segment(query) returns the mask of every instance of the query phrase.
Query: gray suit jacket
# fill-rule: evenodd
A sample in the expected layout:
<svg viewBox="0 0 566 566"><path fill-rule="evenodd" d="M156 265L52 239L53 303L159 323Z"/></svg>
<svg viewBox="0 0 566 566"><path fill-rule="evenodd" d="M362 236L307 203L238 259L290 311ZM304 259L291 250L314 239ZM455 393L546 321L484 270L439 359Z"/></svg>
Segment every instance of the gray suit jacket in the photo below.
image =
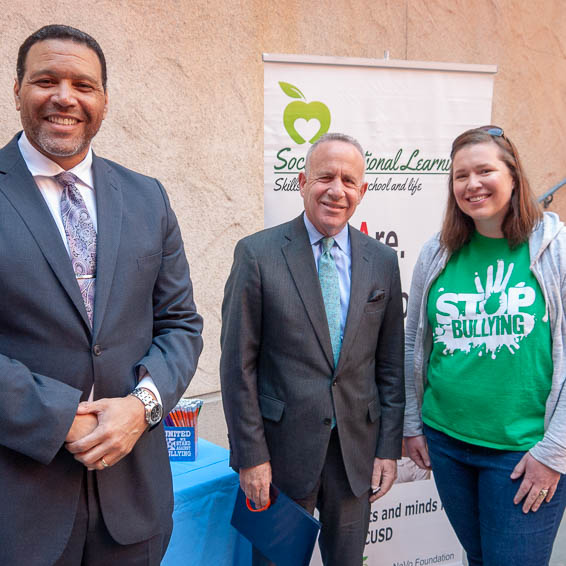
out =
<svg viewBox="0 0 566 566"><path fill-rule="evenodd" d="M374 457L397 458L401 455L404 397L403 374L403 315L398 264L395 251L350 227L352 262L350 303L339 362L334 370L329 331L315 263L302 215L292 221L244 238L236 247L233 266L226 285L222 313L223 321L221 339L222 350L220 374L231 449L231 465L236 468L253 466L271 460L273 483L293 498L302 498L313 490L324 464L331 431L331 420L334 407L344 462L352 490L358 496L369 489Z"/></svg>
<svg viewBox="0 0 566 566"><path fill-rule="evenodd" d="M62 446L80 400L86 400L94 382L95 398L126 396L137 385L137 366L146 366L162 396L165 412L170 410L185 390L194 372L202 346L202 320L195 310L188 267L177 222L160 182L95 156L93 162L98 222L97 274L94 321L92 332L65 246L45 202L20 153L16 136L0 153L0 564L51 565L65 546L73 524L84 468ZM142 436L130 454L114 466L96 474L102 511L108 530L119 543L128 544L147 539L170 525L173 503L170 470L162 425Z"/></svg>

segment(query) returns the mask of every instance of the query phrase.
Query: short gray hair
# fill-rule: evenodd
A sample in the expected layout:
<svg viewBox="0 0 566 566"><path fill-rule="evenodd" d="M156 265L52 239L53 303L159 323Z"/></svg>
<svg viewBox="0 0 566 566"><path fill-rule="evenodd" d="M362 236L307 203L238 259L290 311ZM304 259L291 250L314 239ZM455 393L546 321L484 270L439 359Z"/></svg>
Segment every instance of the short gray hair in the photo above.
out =
<svg viewBox="0 0 566 566"><path fill-rule="evenodd" d="M337 141L347 143L355 147L359 152L365 164L365 156L364 151L360 143L354 137L341 133L327 133L322 136L313 144L311 146L308 151L305 159L304 172L306 177L308 178L308 171L310 159L313 152L319 145L328 142ZM364 168L364 174L365 172L365 166Z"/></svg>

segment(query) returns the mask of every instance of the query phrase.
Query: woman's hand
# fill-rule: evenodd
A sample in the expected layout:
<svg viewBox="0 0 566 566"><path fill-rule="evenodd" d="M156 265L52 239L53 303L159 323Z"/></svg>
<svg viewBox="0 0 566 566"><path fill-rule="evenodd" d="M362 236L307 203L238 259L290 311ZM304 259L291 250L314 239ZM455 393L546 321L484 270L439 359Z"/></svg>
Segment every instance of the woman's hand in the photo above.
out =
<svg viewBox="0 0 566 566"><path fill-rule="evenodd" d="M426 439L424 435L417 435L419 436L405 437L404 440L405 449L407 454L419 468L427 470L431 469L430 459L429 459L427 443Z"/></svg>
<svg viewBox="0 0 566 566"><path fill-rule="evenodd" d="M550 502L553 497L560 479L560 473L537 461L528 451L515 467L510 477L513 481L523 475L523 479L513 501L518 505L524 498L523 509L524 514L530 511L536 512L544 501Z"/></svg>

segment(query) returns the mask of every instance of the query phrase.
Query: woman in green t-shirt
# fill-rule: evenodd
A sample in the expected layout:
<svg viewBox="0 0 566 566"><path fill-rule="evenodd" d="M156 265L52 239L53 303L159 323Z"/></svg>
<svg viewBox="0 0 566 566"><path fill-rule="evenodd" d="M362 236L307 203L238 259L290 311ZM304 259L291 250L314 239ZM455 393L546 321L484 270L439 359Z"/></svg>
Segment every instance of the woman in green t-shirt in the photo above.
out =
<svg viewBox="0 0 566 566"><path fill-rule="evenodd" d="M555 214L541 212L534 199L514 145L497 126L487 126L466 131L453 141L447 207L441 233L425 244L413 272L406 329L406 369L407 403L404 434L407 452L417 465L433 470L439 493L450 521L466 551L470 566L541 566L549 563L553 542L566 506L566 380L566 230Z"/></svg>

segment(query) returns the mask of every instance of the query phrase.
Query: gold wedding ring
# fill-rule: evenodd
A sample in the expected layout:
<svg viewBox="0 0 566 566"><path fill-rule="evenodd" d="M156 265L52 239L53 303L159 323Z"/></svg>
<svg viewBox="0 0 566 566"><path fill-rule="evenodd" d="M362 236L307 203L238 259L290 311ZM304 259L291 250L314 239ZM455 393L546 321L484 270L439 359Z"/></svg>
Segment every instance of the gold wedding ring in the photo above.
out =
<svg viewBox="0 0 566 566"><path fill-rule="evenodd" d="M109 465L105 460L103 456L101 459L102 466L105 468L109 467Z"/></svg>
<svg viewBox="0 0 566 566"><path fill-rule="evenodd" d="M547 489L541 489L538 495L538 497L544 499L547 497L549 490Z"/></svg>

